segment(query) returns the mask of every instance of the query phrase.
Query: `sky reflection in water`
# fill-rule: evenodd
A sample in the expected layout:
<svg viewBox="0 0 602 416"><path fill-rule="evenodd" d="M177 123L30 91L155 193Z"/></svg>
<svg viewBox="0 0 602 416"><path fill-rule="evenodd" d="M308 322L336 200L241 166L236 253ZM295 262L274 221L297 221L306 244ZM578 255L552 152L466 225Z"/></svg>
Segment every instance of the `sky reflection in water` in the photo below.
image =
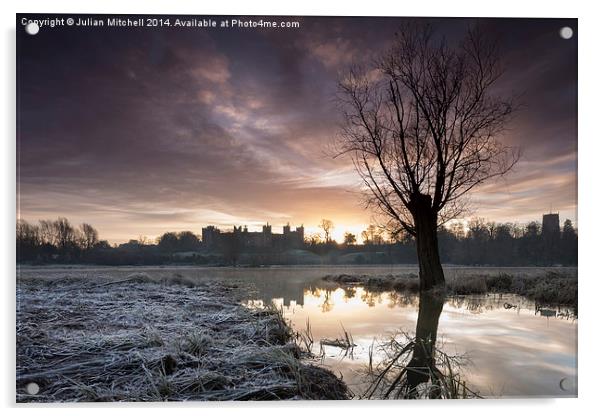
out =
<svg viewBox="0 0 602 416"><path fill-rule="evenodd" d="M571 316L541 316L534 303L514 295L490 295L455 298L446 300L439 320L438 341L441 349L449 354L464 354L472 362L462 370L470 387L488 397L513 396L576 396L577 321ZM349 289L327 289L310 285L303 291L302 300L275 298L274 303L283 308L286 318L290 319L297 330L304 329L308 318L316 345L313 350L319 352L319 339L343 337L343 329L351 334L356 345L352 356L335 347L325 347L324 365L341 374L356 393L361 393L365 388L361 375L368 362L368 351L373 342L384 341L396 332L415 333L418 314L419 297L412 295L404 295L393 292L373 293L360 287ZM384 358L382 351L374 350L374 361ZM554 309L562 314L571 312L563 309Z"/></svg>

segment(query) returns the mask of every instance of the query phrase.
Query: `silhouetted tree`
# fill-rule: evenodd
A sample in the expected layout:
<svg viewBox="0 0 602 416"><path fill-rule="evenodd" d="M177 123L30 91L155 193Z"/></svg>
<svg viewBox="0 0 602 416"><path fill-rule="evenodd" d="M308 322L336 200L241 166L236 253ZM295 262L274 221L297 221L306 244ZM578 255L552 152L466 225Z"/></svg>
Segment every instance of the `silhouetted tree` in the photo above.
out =
<svg viewBox="0 0 602 416"><path fill-rule="evenodd" d="M563 239L570 241L575 240L577 236L574 228L570 219L566 219L563 225L562 234Z"/></svg>
<svg viewBox="0 0 602 416"><path fill-rule="evenodd" d="M449 229L456 239L459 239L464 238L466 233L465 228L463 224L459 222L456 222L449 225Z"/></svg>
<svg viewBox="0 0 602 416"><path fill-rule="evenodd" d="M347 245L354 245L356 242L356 236L353 234L349 232L346 232L344 235L344 244Z"/></svg>
<svg viewBox="0 0 602 416"><path fill-rule="evenodd" d="M438 234L438 239L441 261L444 262L453 262L452 255L454 246L457 242L455 235L448 229L444 227L439 227Z"/></svg>
<svg viewBox="0 0 602 416"><path fill-rule="evenodd" d="M185 231L178 234L178 246L181 251L197 251L200 247L200 241L197 235L196 235L190 231Z"/></svg>
<svg viewBox="0 0 602 416"><path fill-rule="evenodd" d="M40 220L39 222L40 236L43 244L48 244L54 246L58 245L57 237L55 231L54 222L51 220Z"/></svg>
<svg viewBox="0 0 602 416"><path fill-rule="evenodd" d="M137 239L131 239L126 243L121 244L117 247L120 249L127 250L139 250L141 247L141 245Z"/></svg>
<svg viewBox="0 0 602 416"><path fill-rule="evenodd" d="M320 234L316 233L312 233L311 235L306 236L305 241L305 243L311 246L315 246L319 244L321 239L321 238Z"/></svg>
<svg viewBox="0 0 602 416"><path fill-rule="evenodd" d="M384 240L382 236L382 231L378 227L371 223L367 228L367 229L362 232L362 240L365 245L379 245L383 244Z"/></svg>
<svg viewBox="0 0 602 416"><path fill-rule="evenodd" d="M445 283L439 255L437 235L438 226L459 215L465 206L463 197L474 188L492 178L507 173L518 160L518 151L500 143L497 139L514 107L512 103L494 94L492 89L502 74L496 46L479 30L469 29L461 43L452 46L444 40L436 39L430 26L415 26L402 27L398 33L393 46L374 66L365 70L353 68L340 83L340 97L345 123L337 148L338 154L349 154L367 189L367 204L382 212L393 235L403 230L415 237L420 271L421 290Z"/></svg>
<svg viewBox="0 0 602 416"><path fill-rule="evenodd" d="M35 259L39 247L41 243L39 227L28 223L27 221L20 219L17 223L16 233L17 249L17 258L21 260L31 260Z"/></svg>
<svg viewBox="0 0 602 416"><path fill-rule="evenodd" d="M80 230L82 237L82 248L85 250L89 250L93 248L98 242L98 231L94 227L86 223L80 224Z"/></svg>
<svg viewBox="0 0 602 416"><path fill-rule="evenodd" d="M167 232L158 238L158 246L160 250L167 253L172 254L178 249L178 237L176 233L172 232Z"/></svg>
<svg viewBox="0 0 602 416"><path fill-rule="evenodd" d="M54 241L55 239L58 252L65 260L70 261L79 255L81 237L76 229L71 224L67 218L59 217L53 223Z"/></svg>
<svg viewBox="0 0 602 416"><path fill-rule="evenodd" d="M325 242L328 243L331 241L330 235L332 231L334 228L334 223L330 220L326 219L322 219L319 225L318 226L324 231L325 237Z"/></svg>
<svg viewBox="0 0 602 416"><path fill-rule="evenodd" d="M521 242L521 252L533 262L539 266L542 262L542 247L543 247L541 239L541 224L535 221L532 221L526 225Z"/></svg>
<svg viewBox="0 0 602 416"><path fill-rule="evenodd" d="M507 265L511 264L515 248L514 240L512 236L512 224L494 224L493 238L490 251L492 260L492 264L503 265Z"/></svg>
<svg viewBox="0 0 602 416"><path fill-rule="evenodd" d="M561 238L561 257L565 263L572 264L577 264L577 253L578 249L577 238L577 234L574 228L570 219L564 221Z"/></svg>
<svg viewBox="0 0 602 416"><path fill-rule="evenodd" d="M101 240L96 244L95 248L98 249L102 249L106 250L111 249L111 246L107 240Z"/></svg>
<svg viewBox="0 0 602 416"><path fill-rule="evenodd" d="M538 222L534 221L533 221L531 222L530 222L526 225L524 233L524 237L529 238L535 238L541 234L541 226Z"/></svg>

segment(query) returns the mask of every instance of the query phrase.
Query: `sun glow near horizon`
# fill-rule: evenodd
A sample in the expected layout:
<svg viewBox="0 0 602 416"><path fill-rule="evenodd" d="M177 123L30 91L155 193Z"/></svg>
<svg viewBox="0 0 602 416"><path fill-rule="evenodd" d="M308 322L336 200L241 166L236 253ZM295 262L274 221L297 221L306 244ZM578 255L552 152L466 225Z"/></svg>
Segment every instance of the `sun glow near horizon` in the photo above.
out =
<svg viewBox="0 0 602 416"><path fill-rule="evenodd" d="M368 224L351 224L339 225L333 220L334 225L331 234L331 239L340 244L344 243L344 237L346 233L350 233L356 236L356 244L363 244L363 241L361 237L362 232L368 228ZM317 226L309 226L305 227L305 236L306 238L310 237L315 234L319 234L322 240L325 238L325 233L320 227L316 225Z"/></svg>

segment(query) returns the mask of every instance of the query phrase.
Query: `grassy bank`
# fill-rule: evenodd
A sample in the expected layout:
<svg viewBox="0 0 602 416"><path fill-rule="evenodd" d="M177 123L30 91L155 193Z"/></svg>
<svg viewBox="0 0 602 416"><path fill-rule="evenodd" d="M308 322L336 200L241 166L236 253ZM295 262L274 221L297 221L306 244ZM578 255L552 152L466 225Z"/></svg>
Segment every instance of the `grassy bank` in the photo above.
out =
<svg viewBox="0 0 602 416"><path fill-rule="evenodd" d="M575 274L552 271L548 271L543 274L532 274L486 273L482 274L474 273L464 275L456 274L451 277L447 276L446 290L449 295L461 295L495 293L510 293L520 295L539 303L554 305L565 305L577 309L577 295L578 291L577 278ZM378 291L419 292L419 279L417 274L409 273L408 274L376 276L342 274L325 276L323 280L345 286L360 285L371 291Z"/></svg>
<svg viewBox="0 0 602 416"><path fill-rule="evenodd" d="M269 309L253 310L240 305L240 292L245 289L236 284L207 281L192 284L184 279L154 280L144 274L135 274L123 279L97 278L21 279L17 285L17 402L88 401L278 400L289 399L345 399L348 394L344 383L327 370L302 362L303 352L293 341L293 334L278 311ZM31 394L32 382L40 388L38 394Z"/></svg>

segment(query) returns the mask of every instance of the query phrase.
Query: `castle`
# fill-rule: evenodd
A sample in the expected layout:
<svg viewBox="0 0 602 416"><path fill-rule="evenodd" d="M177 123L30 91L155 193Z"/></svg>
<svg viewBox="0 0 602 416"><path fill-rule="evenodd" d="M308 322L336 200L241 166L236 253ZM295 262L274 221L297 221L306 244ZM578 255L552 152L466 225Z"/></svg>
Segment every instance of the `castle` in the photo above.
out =
<svg viewBox="0 0 602 416"><path fill-rule="evenodd" d="M214 226L209 226L202 228L202 243L205 248L210 250L218 248L223 245L226 241L235 241L241 248L260 249L286 249L301 248L304 243L304 229L303 224L293 230L288 222L283 228L282 234L278 234L272 233L272 226L267 222L260 232L249 232L247 226L234 226L233 231L224 232Z"/></svg>

